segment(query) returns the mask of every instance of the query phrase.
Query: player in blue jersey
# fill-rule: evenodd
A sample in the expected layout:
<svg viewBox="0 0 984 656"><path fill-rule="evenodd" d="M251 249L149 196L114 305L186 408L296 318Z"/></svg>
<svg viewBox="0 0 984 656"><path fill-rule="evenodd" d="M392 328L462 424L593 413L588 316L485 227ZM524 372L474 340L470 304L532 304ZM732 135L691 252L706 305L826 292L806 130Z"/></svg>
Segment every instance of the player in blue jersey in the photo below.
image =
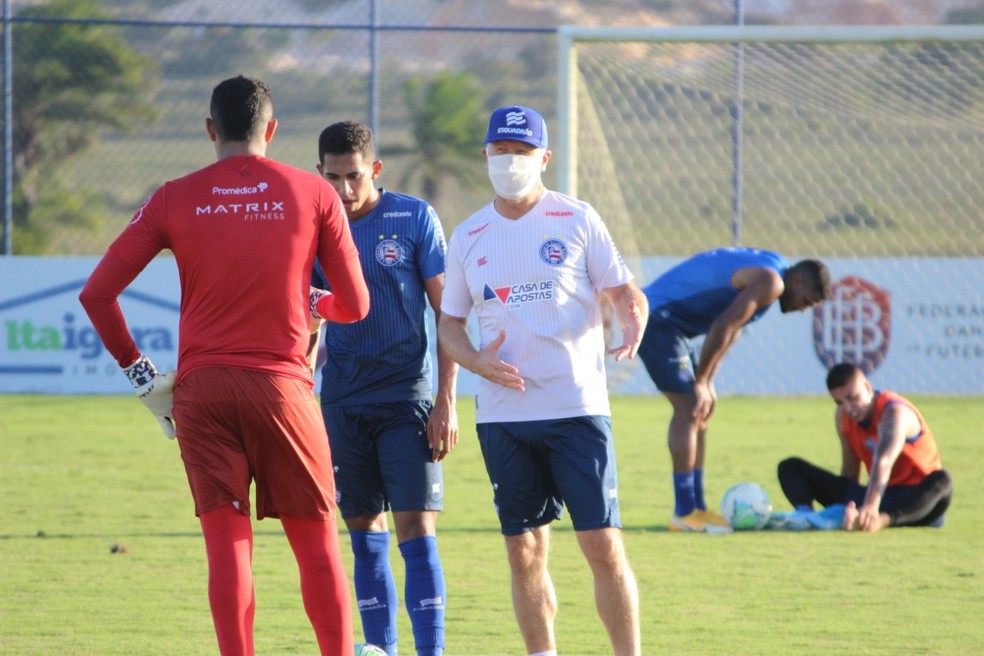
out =
<svg viewBox="0 0 984 656"><path fill-rule="evenodd" d="M706 431L717 402L714 381L724 357L737 340L743 326L757 320L778 300L782 313L808 309L829 298L831 287L830 275L825 263L811 258L790 266L779 253L751 248L722 248L697 254L668 270L644 289L649 303L650 317L638 352L656 386L672 404L673 412L668 431L668 444L672 462L675 503L670 529L678 531L727 532L731 528L724 519L706 508L703 481ZM706 336L698 356L692 340L699 336Z"/></svg>
<svg viewBox="0 0 984 656"><path fill-rule="evenodd" d="M370 294L370 314L362 321L346 325L329 322L325 331L327 358L322 370L321 402L335 468L338 503L351 538L355 558L354 583L366 642L384 647L390 656L397 655L397 593L389 561L389 530L385 513L392 510L398 544L406 567L404 599L411 621L418 656L440 655L444 647L445 584L437 547L436 519L443 502L442 460L458 442L455 392L457 365L437 350L437 392L433 395L425 313L428 302L439 319L445 272L446 242L436 211L423 200L377 188L374 183L384 164L376 158L373 136L368 126L351 121L329 125L320 135L318 171L335 187L345 208ZM311 285L326 290L326 280L317 268Z"/></svg>

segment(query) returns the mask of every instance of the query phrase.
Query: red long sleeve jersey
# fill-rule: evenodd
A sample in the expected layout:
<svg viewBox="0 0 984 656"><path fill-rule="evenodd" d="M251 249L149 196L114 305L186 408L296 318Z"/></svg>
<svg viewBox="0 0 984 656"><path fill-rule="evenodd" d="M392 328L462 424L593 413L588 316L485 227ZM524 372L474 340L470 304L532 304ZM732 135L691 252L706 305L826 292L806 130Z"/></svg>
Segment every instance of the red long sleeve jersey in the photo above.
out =
<svg viewBox="0 0 984 656"><path fill-rule="evenodd" d="M311 379L305 356L309 338L309 286L314 257L318 258L329 279L333 293L330 319L344 323L360 319L368 312L368 294L344 210L334 189L319 176L260 156L232 156L162 186L142 206L93 271L79 298L109 352L125 367L141 355L129 333L117 300L120 294L161 249L171 249L177 262L181 289L178 368L179 379L198 368L216 366L256 369Z"/></svg>

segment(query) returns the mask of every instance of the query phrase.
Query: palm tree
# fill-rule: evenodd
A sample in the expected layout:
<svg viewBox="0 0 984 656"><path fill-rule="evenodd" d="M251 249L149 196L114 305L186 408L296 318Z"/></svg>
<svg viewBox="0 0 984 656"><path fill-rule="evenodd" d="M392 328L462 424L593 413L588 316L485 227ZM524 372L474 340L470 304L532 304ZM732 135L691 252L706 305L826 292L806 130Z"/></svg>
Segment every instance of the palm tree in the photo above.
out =
<svg viewBox="0 0 984 656"><path fill-rule="evenodd" d="M440 72L428 82L417 76L410 77L405 86L407 106L411 116L414 147L409 153L414 160L401 181L405 185L417 181L423 197L433 204L450 178L468 186L477 185L483 178L483 171L476 156L484 134L485 109L479 85L470 73Z"/></svg>
<svg viewBox="0 0 984 656"><path fill-rule="evenodd" d="M154 115L149 99L155 93L156 69L153 61L131 48L115 28L92 21L106 16L97 0L55 0L47 4L29 6L17 15L22 21L14 28L13 124L13 202L15 221L19 224L18 251L41 252L46 234L55 227L51 223L85 223L95 219L84 208L92 205L60 189L53 172L94 143L101 129L131 130ZM55 215L38 216L41 206L61 208Z"/></svg>

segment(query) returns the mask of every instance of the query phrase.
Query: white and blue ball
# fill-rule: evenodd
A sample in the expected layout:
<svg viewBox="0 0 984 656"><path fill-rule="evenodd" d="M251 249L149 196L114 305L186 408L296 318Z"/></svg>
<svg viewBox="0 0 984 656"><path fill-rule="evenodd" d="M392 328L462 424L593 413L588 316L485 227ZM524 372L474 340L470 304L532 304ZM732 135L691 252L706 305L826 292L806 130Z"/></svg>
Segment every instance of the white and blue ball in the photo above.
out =
<svg viewBox="0 0 984 656"><path fill-rule="evenodd" d="M386 652L381 648L371 644L361 643L355 643L354 648L354 656L387 656Z"/></svg>
<svg viewBox="0 0 984 656"><path fill-rule="evenodd" d="M772 505L767 493L761 486L753 482L738 482L729 488L722 497L721 506L721 513L725 520L736 530L755 530L762 529L768 522L772 512Z"/></svg>

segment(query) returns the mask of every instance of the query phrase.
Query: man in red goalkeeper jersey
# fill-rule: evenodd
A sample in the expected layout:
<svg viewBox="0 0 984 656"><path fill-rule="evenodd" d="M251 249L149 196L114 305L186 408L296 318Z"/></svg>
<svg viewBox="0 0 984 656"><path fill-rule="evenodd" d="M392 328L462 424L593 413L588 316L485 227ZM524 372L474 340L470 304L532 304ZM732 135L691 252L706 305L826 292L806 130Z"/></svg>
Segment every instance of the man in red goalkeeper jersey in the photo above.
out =
<svg viewBox="0 0 984 656"><path fill-rule="evenodd" d="M215 148L218 162L159 187L141 207L98 264L79 297L101 339L169 437L177 437L205 543L209 569L208 594L220 651L224 655L253 655L254 594L251 569L252 543L250 485L255 482L256 518L279 517L299 567L303 601L323 655L348 656L354 651L348 582L340 554L335 513L335 492L327 437L305 356L311 315L344 324L366 316L369 297L344 211L334 188L319 176L266 158L265 153L277 127L269 87L258 80L241 76L223 81L213 90L206 130ZM178 371L162 374L139 352L118 304L119 295L161 250L174 252L181 288ZM310 274L316 257L331 283L332 295L309 294Z"/></svg>

